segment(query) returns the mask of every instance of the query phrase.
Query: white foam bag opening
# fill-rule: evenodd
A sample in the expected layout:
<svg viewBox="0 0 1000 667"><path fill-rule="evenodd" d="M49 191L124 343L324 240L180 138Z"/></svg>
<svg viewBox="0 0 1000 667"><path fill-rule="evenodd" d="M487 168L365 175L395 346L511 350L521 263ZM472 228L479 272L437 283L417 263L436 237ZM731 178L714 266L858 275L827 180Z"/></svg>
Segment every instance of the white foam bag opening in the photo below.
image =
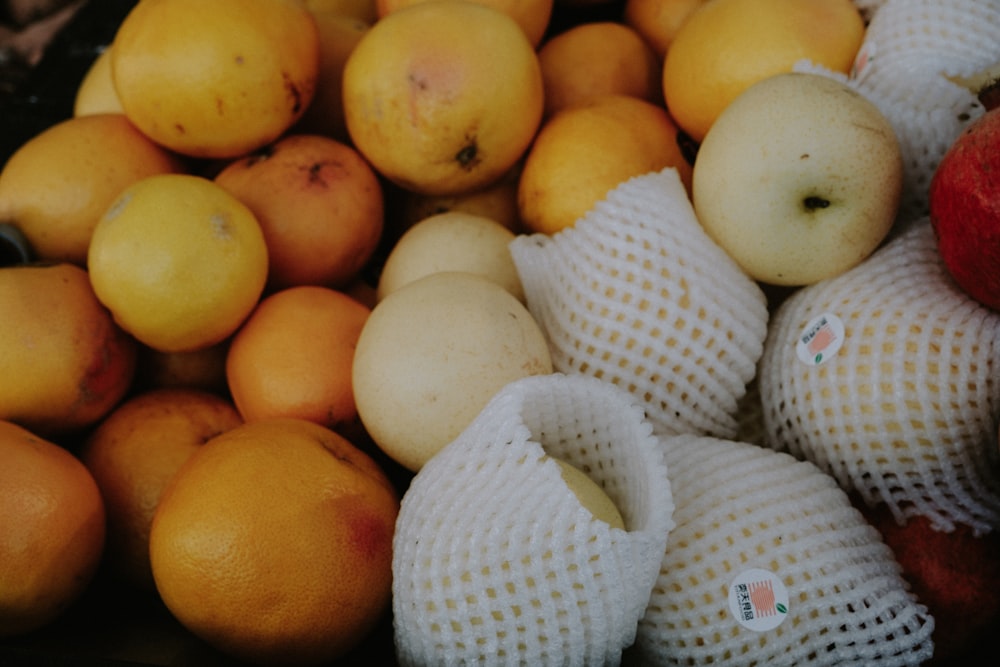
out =
<svg viewBox="0 0 1000 667"><path fill-rule="evenodd" d="M518 379L500 391L467 429L423 466L404 495L393 541L393 608L397 656L403 665L615 665L634 637L654 583L672 523L673 504L662 448L640 406L623 390L589 376L556 374ZM564 482L555 457L581 469L604 489L624 517L625 531L593 517Z"/></svg>

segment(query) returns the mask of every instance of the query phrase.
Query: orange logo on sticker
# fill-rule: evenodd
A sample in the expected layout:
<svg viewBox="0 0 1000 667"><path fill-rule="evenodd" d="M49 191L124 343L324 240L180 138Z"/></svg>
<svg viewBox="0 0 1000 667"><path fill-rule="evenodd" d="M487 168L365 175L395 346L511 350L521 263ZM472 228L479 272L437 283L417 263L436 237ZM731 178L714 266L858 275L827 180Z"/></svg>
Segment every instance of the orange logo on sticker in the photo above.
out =
<svg viewBox="0 0 1000 667"><path fill-rule="evenodd" d="M845 331L843 323L837 316L831 313L824 313L809 321L803 329L796 342L796 354L802 362L811 365L819 365L829 360L839 351L844 340Z"/></svg>

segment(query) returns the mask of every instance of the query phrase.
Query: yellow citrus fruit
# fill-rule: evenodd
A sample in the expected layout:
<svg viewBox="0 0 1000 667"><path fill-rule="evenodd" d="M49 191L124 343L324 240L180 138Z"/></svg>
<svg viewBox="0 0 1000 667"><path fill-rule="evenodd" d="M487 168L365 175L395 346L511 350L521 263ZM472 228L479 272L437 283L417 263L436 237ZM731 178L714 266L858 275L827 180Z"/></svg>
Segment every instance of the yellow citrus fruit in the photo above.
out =
<svg viewBox="0 0 1000 667"><path fill-rule="evenodd" d="M518 199L521 221L525 228L534 232L553 233L572 225L612 189L629 178L672 166L677 169L685 185L690 188L691 168L680 147L677 128L663 107L631 96L608 95L568 108L553 116L544 123L526 158L519 183Z"/></svg>
<svg viewBox="0 0 1000 667"><path fill-rule="evenodd" d="M619 22L599 21L579 24L555 35L542 45L538 53L545 89L545 108L547 116L570 106L607 94L631 95L655 103L662 103L661 62L650 47L634 29Z"/></svg>
<svg viewBox="0 0 1000 667"><path fill-rule="evenodd" d="M664 95L668 109L678 125L696 141L700 142L723 109L737 96L752 84L772 75L790 71L799 60L808 60L836 72L848 73L864 38L865 27L861 15L851 0L711 0L694 11L678 31L665 57L662 78Z"/></svg>
<svg viewBox="0 0 1000 667"><path fill-rule="evenodd" d="M87 70L77 89L74 99L73 116L91 115L98 113L120 113L124 112L114 87L111 71L110 56L110 49L105 49L98 54Z"/></svg>
<svg viewBox="0 0 1000 667"><path fill-rule="evenodd" d="M269 263L268 290L306 284L342 287L355 277L372 256L381 238L384 221L384 203L380 180L369 164L353 147L326 136L290 134L250 155L226 164L213 180L246 205L254 214L261 227L268 249Z"/></svg>
<svg viewBox="0 0 1000 667"><path fill-rule="evenodd" d="M320 62L316 90L312 101L299 121L289 132L301 134L319 134L345 142L349 140L344 114L342 91L343 69L349 55L371 25L357 18L329 11L314 10L313 15L319 31L320 49Z"/></svg>
<svg viewBox="0 0 1000 667"><path fill-rule="evenodd" d="M126 114L145 133L155 141L187 155L220 158L238 156L276 139L304 113L314 94L319 67L319 43L317 27L311 13L298 0L142 0L126 16L116 32L111 51L111 66L114 85Z"/></svg>
<svg viewBox="0 0 1000 667"><path fill-rule="evenodd" d="M670 45L681 26L694 11L708 0L625 0L622 16L623 22L637 31L650 46L658 57L661 64Z"/></svg>
<svg viewBox="0 0 1000 667"><path fill-rule="evenodd" d="M47 260L68 261L83 266L93 230L99 218L124 188L145 177L163 173L178 173L184 170L178 157L149 140L121 113L90 115L65 119L34 136L16 150L0 172L0 219L16 225L27 239L36 257Z"/></svg>
<svg viewBox="0 0 1000 667"><path fill-rule="evenodd" d="M543 86L536 52L517 23L499 10L461 0L441 0L416 4L383 17L366 33L350 55L344 70L343 95L347 126L353 143L381 174L406 189L427 194L453 194L483 188L502 177L522 157L539 125L543 110Z"/></svg>
<svg viewBox="0 0 1000 667"><path fill-rule="evenodd" d="M66 449L10 422L0 421L0 568L0 637L19 635L44 626L62 614L85 590L99 566L103 553L106 525L104 505L97 485L85 466Z"/></svg>
<svg viewBox="0 0 1000 667"><path fill-rule="evenodd" d="M89 434L79 450L79 457L95 479L105 503L107 526L105 560L112 575L131 585L148 590L155 590L148 555L150 524L163 490L184 461L208 440L241 424L242 420L232 402L218 395L192 389L156 389L134 395L116 408Z"/></svg>
<svg viewBox="0 0 1000 667"><path fill-rule="evenodd" d="M16 422L38 434L47 437L81 430L97 422L113 409L129 389L134 377L136 354L135 341L121 330L95 296L86 271L70 262L41 264L0 268L0 415L0 419Z"/></svg>
<svg viewBox="0 0 1000 667"><path fill-rule="evenodd" d="M261 296L267 277L268 257L265 239L255 216L245 205L213 181L194 175L176 174L148 177L127 188L102 217L95 228L88 255L89 275L96 295L123 328L145 344L163 351L186 351L219 343L232 334L249 314Z"/></svg>
<svg viewBox="0 0 1000 667"><path fill-rule="evenodd" d="M150 556L155 583L164 603L183 625L217 649L258 664L328 664L360 643L388 610L391 594L392 537L399 506L398 494L378 464L346 439L313 422L291 419L273 419L244 424L215 437L195 452L183 465L162 497L154 518L150 538Z"/></svg>
<svg viewBox="0 0 1000 667"><path fill-rule="evenodd" d="M232 340L226 362L228 385L234 401L246 422L275 417L295 417L312 421L330 428L338 429L356 420L357 413L352 386L351 371L355 345L371 310L347 295L335 290L318 286L298 286L279 291L263 299Z"/></svg>
<svg viewBox="0 0 1000 667"><path fill-rule="evenodd" d="M540 44L548 28L554 5L553 0L469 0L476 3L494 8L510 16L521 26L532 45L536 47ZM376 9L380 19L400 9L430 0L375 0Z"/></svg>

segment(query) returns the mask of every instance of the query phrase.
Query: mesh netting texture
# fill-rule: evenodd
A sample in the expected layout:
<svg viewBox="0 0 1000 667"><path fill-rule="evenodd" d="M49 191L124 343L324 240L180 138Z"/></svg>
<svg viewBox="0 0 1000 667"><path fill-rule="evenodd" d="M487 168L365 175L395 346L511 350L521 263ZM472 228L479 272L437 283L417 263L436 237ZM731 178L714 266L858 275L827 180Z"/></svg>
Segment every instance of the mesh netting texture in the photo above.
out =
<svg viewBox="0 0 1000 667"><path fill-rule="evenodd" d="M634 637L659 569L672 522L673 504L662 448L640 406L625 391L595 378L554 373L517 380L501 390L462 434L431 459L415 476L402 502L393 547L393 607L397 654L403 665L489 664L494 665L615 665ZM582 469L605 490L622 513L626 531L594 518L563 481L557 464L551 456Z"/></svg>
<svg viewBox="0 0 1000 667"><path fill-rule="evenodd" d="M873 102L884 114L896 131L904 161L904 186L900 210L900 228L928 213L928 188L934 172L943 155L965 127L985 111L975 94L950 77L969 77L1000 61L1000 4L995 0L887 0L878 4L869 24L852 73L846 77L807 63L800 63L795 69L823 73L841 79Z"/></svg>
<svg viewBox="0 0 1000 667"><path fill-rule="evenodd" d="M933 230L927 218L853 269L837 277L799 290L776 309L760 366L759 386L768 446L812 461L834 476L845 489L857 492L869 506L885 503L900 524L913 515L925 515L938 530L953 530L955 522L969 525L980 535L1000 525L1000 461L996 428L1000 414L1000 377L996 361L1000 345L1000 315L969 299L950 279L937 251Z"/></svg>
<svg viewBox="0 0 1000 667"><path fill-rule="evenodd" d="M528 308L549 339L555 371L595 376L627 390L641 401L659 434L694 433L732 438L736 431L738 402L755 373L767 328L767 301L761 289L702 229L675 169L669 168L630 179L617 187L572 226L552 235L535 234L518 237L509 245L525 291Z"/></svg>
<svg viewBox="0 0 1000 667"><path fill-rule="evenodd" d="M663 438L675 509L675 526L670 534L659 576L634 644L626 654L624 665L738 665L742 667L790 665L880 666L917 665L932 657L933 618L909 589L891 550L833 479L811 463L751 444L703 436L683 435Z"/></svg>

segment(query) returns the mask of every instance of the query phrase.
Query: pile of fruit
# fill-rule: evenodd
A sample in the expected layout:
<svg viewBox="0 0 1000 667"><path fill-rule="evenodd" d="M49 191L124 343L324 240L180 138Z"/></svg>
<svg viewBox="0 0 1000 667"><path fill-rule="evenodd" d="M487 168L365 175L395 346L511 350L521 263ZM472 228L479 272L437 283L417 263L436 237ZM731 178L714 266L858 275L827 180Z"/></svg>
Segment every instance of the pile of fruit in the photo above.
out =
<svg viewBox="0 0 1000 667"><path fill-rule="evenodd" d="M24 140L0 168L0 636L27 637L61 619L102 573L159 601L186 630L225 657L254 664L327 664L350 655L388 621L399 664L967 665L1000 625L1000 373L1000 164L1000 5L987 0L138 0L73 90L73 113Z"/></svg>

